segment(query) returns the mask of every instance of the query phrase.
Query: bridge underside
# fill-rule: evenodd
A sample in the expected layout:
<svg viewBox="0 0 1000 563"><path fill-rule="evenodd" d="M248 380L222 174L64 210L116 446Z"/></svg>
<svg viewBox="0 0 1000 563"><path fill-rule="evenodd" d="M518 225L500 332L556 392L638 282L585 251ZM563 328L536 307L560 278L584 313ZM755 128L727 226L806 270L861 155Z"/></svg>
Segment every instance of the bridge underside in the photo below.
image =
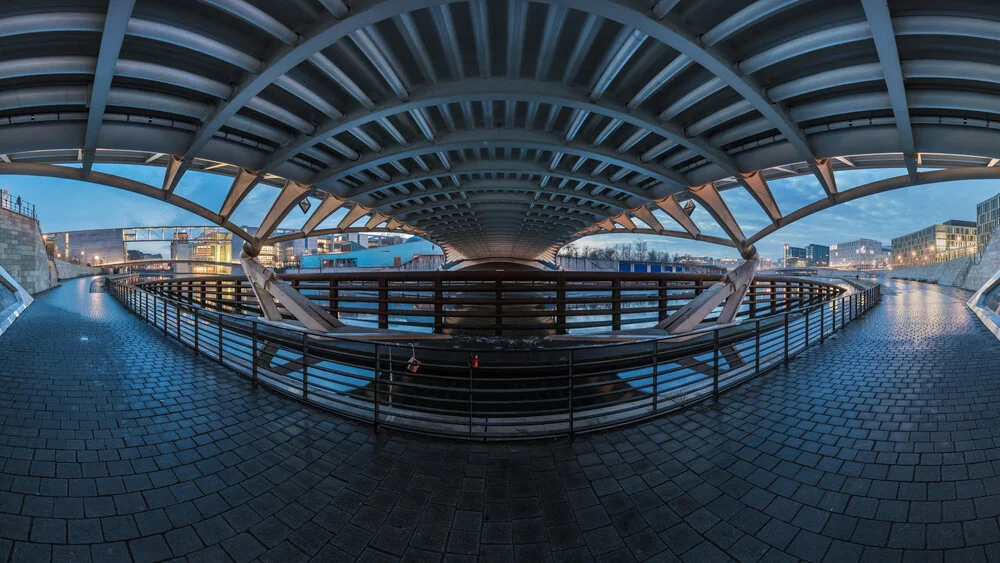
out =
<svg viewBox="0 0 1000 563"><path fill-rule="evenodd" d="M234 230L258 248L301 201L312 200L309 220L297 236L365 229L419 234L442 245L450 260L551 260L559 247L576 237L599 232L626 231L679 236L734 246L749 257L754 240L813 211L859 196L837 190L834 172L854 167L898 167L907 170L892 187L942 180L919 168L954 168L946 178L995 177L997 130L990 116L1000 112L996 89L999 68L989 56L1000 40L994 21L1000 9L979 2L791 1L559 0L385 0L376 2L203 0L180 6L165 0L110 0L107 8L86 2L77 7L13 0L0 9L0 110L0 174L52 175L102 183L163 199L226 227L233 212L254 188L282 190L253 235ZM220 209L208 209L175 194L179 182L191 170L230 175L234 182ZM767 182L798 174L812 175L826 198L798 210L780 210ZM759 233L745 233L719 193L728 189L748 190L772 222ZM163 181L152 186L101 174L92 167L107 162L163 166ZM690 199L719 224L696 226L682 207Z"/></svg>

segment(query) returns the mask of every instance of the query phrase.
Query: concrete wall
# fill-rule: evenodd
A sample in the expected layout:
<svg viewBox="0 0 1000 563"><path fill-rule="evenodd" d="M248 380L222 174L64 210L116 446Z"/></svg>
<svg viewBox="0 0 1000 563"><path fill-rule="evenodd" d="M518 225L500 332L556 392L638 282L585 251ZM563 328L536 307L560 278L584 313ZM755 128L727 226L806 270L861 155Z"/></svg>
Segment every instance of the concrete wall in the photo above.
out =
<svg viewBox="0 0 1000 563"><path fill-rule="evenodd" d="M55 266L59 280L66 280L80 277L97 275L101 273L101 269L84 265L72 263L56 259Z"/></svg>
<svg viewBox="0 0 1000 563"><path fill-rule="evenodd" d="M58 280L47 256L38 222L32 219L5 209L0 209L0 266L4 269L29 293L34 294L58 285Z"/></svg>

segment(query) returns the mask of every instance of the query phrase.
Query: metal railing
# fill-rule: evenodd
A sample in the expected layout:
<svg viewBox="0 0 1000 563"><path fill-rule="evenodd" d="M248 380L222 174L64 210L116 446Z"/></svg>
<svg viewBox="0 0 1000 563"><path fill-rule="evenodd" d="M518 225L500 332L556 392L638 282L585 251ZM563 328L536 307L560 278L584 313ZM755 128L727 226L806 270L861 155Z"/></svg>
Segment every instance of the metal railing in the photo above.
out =
<svg viewBox="0 0 1000 563"><path fill-rule="evenodd" d="M785 363L809 347L818 344L881 301L880 285L822 303L724 327L660 339L606 345L516 350L475 350L354 340L301 330L295 327L207 309L159 295L132 284L136 277L108 278L108 289L123 305L165 334L261 385L347 417L385 427L427 434L483 440L555 437L600 430L660 415L708 398L719 399L720 392Z"/></svg>
<svg viewBox="0 0 1000 563"><path fill-rule="evenodd" d="M346 323L375 328L441 333L457 331L492 335L557 334L650 326L662 320L720 279L718 275L575 272L426 272L282 275L299 291ZM257 316L262 314L246 276L215 276L177 279L139 284L145 289L166 297L218 311ZM740 308L746 317L754 318L826 300L843 292L837 285L795 277L757 277Z"/></svg>
<svg viewBox="0 0 1000 563"><path fill-rule="evenodd" d="M35 205L23 200L20 196L16 196L3 189L0 193L0 208L14 212L37 221L37 217Z"/></svg>

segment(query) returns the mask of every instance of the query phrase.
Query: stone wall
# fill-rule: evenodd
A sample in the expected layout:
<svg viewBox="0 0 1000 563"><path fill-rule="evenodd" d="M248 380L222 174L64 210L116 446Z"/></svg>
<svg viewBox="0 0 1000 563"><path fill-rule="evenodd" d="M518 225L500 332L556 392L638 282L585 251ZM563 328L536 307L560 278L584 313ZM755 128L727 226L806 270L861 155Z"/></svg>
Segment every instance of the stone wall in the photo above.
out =
<svg viewBox="0 0 1000 563"><path fill-rule="evenodd" d="M59 280L66 280L80 277L97 275L101 273L101 269L84 265L72 263L57 259L55 262L55 267L57 271Z"/></svg>
<svg viewBox="0 0 1000 563"><path fill-rule="evenodd" d="M37 221L5 209L0 209L0 265L29 293L34 294L58 285L57 277L50 267L50 262L46 253L39 225Z"/></svg>

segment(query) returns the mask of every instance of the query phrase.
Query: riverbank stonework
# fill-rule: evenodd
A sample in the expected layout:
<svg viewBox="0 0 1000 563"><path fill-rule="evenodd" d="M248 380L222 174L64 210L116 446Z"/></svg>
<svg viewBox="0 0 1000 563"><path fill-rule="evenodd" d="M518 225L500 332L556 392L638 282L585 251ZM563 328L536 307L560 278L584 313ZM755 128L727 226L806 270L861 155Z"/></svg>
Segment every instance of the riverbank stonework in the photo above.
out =
<svg viewBox="0 0 1000 563"><path fill-rule="evenodd" d="M46 254L39 225L37 221L6 209L0 209L0 265L31 294L35 294L58 285L57 275Z"/></svg>
<svg viewBox="0 0 1000 563"><path fill-rule="evenodd" d="M72 263L56 259L55 264L59 280L67 280L81 277L98 275L102 271L98 268Z"/></svg>

